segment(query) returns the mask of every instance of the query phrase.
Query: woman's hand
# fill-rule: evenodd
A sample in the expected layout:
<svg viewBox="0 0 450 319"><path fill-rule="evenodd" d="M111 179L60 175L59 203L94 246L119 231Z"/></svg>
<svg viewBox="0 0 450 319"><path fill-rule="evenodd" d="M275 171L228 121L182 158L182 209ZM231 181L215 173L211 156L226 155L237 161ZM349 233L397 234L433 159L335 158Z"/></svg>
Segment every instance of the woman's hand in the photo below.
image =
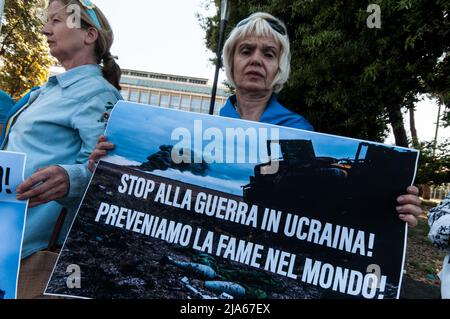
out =
<svg viewBox="0 0 450 319"><path fill-rule="evenodd" d="M398 197L397 202L401 205L396 207L397 212L399 213L399 217L402 221L407 222L410 227L414 227L417 226L418 222L417 218L422 214L421 201L418 196L419 192L418 188L414 186L409 186L407 189L407 194Z"/></svg>
<svg viewBox="0 0 450 319"><path fill-rule="evenodd" d="M103 157L107 155L108 151L114 149L114 144L108 142L105 136L101 135L98 139L96 146L94 150L89 157L88 168L92 173L95 169L96 163Z"/></svg>
<svg viewBox="0 0 450 319"><path fill-rule="evenodd" d="M51 166L46 168L38 170L22 183L18 187L16 191L18 200L25 200L29 199L29 208L31 208L66 196L69 190L70 183L69 182L69 177L65 169L59 166Z"/></svg>

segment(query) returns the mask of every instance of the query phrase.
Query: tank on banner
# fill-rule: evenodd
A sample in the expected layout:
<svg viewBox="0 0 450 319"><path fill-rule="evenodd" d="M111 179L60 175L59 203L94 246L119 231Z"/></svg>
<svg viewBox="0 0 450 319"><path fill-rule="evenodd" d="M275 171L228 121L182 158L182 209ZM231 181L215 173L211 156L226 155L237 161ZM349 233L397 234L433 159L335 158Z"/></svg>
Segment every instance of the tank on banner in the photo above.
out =
<svg viewBox="0 0 450 319"><path fill-rule="evenodd" d="M243 187L243 197L246 202L261 204L270 207L274 207L295 209L301 200L303 206L321 205L319 199L328 198L322 205L330 204L334 206L344 205L350 201L370 200L370 195L378 196L380 189L384 193L397 191L394 186L398 183L406 185L410 182L410 170L408 164L415 161L417 154L412 151L401 151L391 148L365 142L360 142L354 158L338 158L316 155L312 140L284 140L276 141L280 148L281 158L273 159L270 146L274 141L267 141L267 149L270 161L255 166L254 175L250 177L249 183ZM277 172L271 173L271 167L278 167ZM369 188L373 190L370 194L365 191ZM397 181L391 184L392 179ZM294 191L297 196L292 196ZM274 161L278 162L275 166Z"/></svg>

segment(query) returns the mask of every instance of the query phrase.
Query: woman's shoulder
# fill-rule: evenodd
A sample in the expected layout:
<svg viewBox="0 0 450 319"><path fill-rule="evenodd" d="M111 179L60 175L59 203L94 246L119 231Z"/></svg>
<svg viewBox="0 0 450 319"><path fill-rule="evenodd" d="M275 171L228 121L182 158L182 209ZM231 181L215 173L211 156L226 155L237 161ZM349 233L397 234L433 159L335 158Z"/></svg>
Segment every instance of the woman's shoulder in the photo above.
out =
<svg viewBox="0 0 450 319"><path fill-rule="evenodd" d="M271 104L273 104L271 108L272 112L272 117L276 119L276 123L271 123L274 124L299 129L311 131L315 131L313 127L306 118L290 110L278 102L276 98L273 98Z"/></svg>
<svg viewBox="0 0 450 319"><path fill-rule="evenodd" d="M286 117L281 125L293 128L305 130L310 131L314 131L314 127L302 116L291 111L290 110L290 115Z"/></svg>
<svg viewBox="0 0 450 319"><path fill-rule="evenodd" d="M112 85L102 76L95 75L95 76L86 77L75 83L65 90L65 96L70 98L79 100L81 102L85 102L94 99L110 98L118 100L121 99L120 92Z"/></svg>
<svg viewBox="0 0 450 319"><path fill-rule="evenodd" d="M108 82L103 76L101 67L98 65L88 64L79 66L57 75L56 76L57 81L62 90L62 98L73 99L83 102L99 95L110 95L119 97L120 95L117 89Z"/></svg>

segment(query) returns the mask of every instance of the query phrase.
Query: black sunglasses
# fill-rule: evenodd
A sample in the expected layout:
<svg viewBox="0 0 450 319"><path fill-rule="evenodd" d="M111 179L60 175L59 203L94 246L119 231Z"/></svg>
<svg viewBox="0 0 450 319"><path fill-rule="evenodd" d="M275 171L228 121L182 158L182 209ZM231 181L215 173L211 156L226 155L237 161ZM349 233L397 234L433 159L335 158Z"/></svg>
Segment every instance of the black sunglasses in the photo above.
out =
<svg viewBox="0 0 450 319"><path fill-rule="evenodd" d="M269 18L262 18L266 21L267 21L271 28L280 34L284 36L287 34L285 27L282 25L276 20ZM237 27L239 27L243 26L249 22L250 21L250 17L247 18L241 21L237 24Z"/></svg>

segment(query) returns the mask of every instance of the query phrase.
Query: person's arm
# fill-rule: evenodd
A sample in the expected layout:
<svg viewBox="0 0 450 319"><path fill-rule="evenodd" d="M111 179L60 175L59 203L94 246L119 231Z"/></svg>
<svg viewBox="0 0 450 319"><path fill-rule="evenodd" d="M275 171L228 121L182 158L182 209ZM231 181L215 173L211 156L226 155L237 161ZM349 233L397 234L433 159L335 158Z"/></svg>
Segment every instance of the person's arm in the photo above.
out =
<svg viewBox="0 0 450 319"><path fill-rule="evenodd" d="M20 200L30 199L29 207L33 207L50 201L55 200L65 206L73 204L79 201L83 195L91 176L91 172L87 168L88 159L96 144L97 137L103 133L105 126L104 122L99 121L102 115L105 111L105 105L109 102L113 104L117 102L116 96L111 92L104 92L91 98L86 102L79 106L78 110L71 119L71 126L78 132L80 141L80 150L74 159L73 164L55 165L37 171L21 184L17 190L19 194L17 198Z"/></svg>
<svg viewBox="0 0 450 319"><path fill-rule="evenodd" d="M102 115L106 110L105 107L108 103L114 105L117 101L117 97L111 92L105 92L95 96L89 101L88 106L82 109L73 117L72 122L73 127L78 131L81 141L81 146L74 165L57 165L64 169L67 173L69 178L69 187L68 192L64 199L60 200L63 205L66 200L76 199L79 200L83 195L90 180L91 174L87 167L88 160L91 153L94 149L98 138L105 131L105 122L101 121Z"/></svg>
<svg viewBox="0 0 450 319"><path fill-rule="evenodd" d="M446 198L436 207L430 210L428 216L428 223L430 227L428 237L437 248L446 252L450 254L450 194L448 194Z"/></svg>

